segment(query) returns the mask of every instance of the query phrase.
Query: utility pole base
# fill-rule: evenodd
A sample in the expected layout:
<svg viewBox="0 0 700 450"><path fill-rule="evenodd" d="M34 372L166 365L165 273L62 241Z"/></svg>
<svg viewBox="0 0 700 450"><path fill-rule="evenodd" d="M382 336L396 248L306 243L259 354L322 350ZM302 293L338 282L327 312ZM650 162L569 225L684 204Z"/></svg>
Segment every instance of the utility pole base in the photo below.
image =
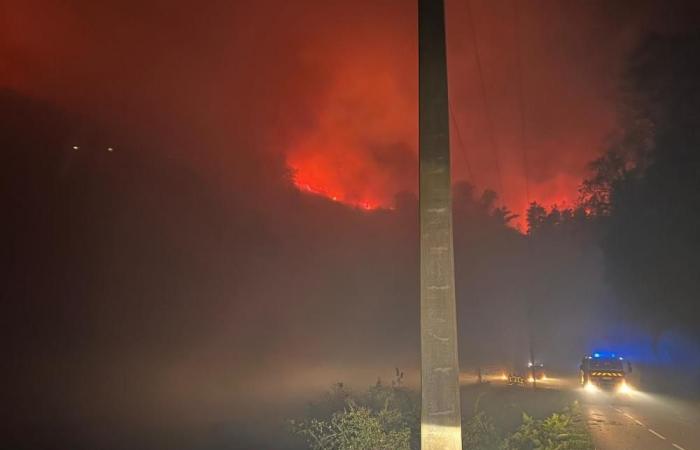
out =
<svg viewBox="0 0 700 450"><path fill-rule="evenodd" d="M421 450L434 450L457 449L462 449L461 432L461 426L452 427L423 423L421 426L421 435L422 439Z"/></svg>

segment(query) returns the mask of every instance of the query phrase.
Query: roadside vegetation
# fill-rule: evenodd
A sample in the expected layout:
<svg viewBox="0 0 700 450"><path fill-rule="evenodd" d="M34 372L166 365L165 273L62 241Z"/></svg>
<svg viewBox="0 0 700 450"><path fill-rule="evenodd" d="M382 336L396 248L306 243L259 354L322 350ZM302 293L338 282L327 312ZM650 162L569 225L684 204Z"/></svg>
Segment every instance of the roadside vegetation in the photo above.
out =
<svg viewBox="0 0 700 450"><path fill-rule="evenodd" d="M309 404L305 419L290 420L290 431L308 448L314 450L408 450L420 448L420 402L418 393L395 383L390 386L379 381L364 392L355 393L342 383L337 383L316 402ZM464 414L462 428L464 449L494 450L592 450L594 447L577 403L573 402L555 412L547 412L539 418L522 410L519 423L514 425L502 415L488 413L483 407L489 398L489 390L477 394L471 414ZM519 397L524 390L518 388L512 392ZM503 399L499 398L493 402L501 403Z"/></svg>

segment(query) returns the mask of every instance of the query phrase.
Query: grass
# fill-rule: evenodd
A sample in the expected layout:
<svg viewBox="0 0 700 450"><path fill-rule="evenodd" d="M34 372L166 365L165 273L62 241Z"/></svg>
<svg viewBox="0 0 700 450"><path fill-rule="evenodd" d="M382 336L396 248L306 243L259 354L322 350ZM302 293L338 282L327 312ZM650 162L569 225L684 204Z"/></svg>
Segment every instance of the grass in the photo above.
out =
<svg viewBox="0 0 700 450"><path fill-rule="evenodd" d="M461 390L461 397L463 417L468 420L480 411L492 419L495 427L507 433L513 433L523 422L523 412L535 419L543 419L571 405L577 399L572 391L552 389L541 387L534 389L530 387L508 386L500 384L493 384L486 383L463 386Z"/></svg>

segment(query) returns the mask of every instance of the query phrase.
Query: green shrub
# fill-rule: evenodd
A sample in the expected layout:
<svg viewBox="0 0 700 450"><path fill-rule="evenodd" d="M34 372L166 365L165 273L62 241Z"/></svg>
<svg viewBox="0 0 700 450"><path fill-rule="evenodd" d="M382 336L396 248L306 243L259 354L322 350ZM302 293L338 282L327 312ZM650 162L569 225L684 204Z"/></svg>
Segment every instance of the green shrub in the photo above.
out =
<svg viewBox="0 0 700 450"><path fill-rule="evenodd" d="M318 402L310 404L306 420L290 421L292 432L304 440L311 450L410 450L419 446L420 419L420 411L417 393L411 391L402 387L399 382L394 382L391 387L385 385L379 380L363 394L354 394L342 383L336 383L321 398Z"/></svg>
<svg viewBox="0 0 700 450"><path fill-rule="evenodd" d="M500 450L502 443L502 438L495 426L492 419L482 411L478 411L475 415L463 422L462 429L462 446L464 450L472 450L476 449L483 450Z"/></svg>
<svg viewBox="0 0 700 450"><path fill-rule="evenodd" d="M494 423L492 418L483 411L480 411L480 403L485 393L480 393L475 402L473 411L474 413L472 417L463 421L462 426L462 448L465 450L472 450L477 449L482 450L500 450L503 440Z"/></svg>
<svg viewBox="0 0 700 450"><path fill-rule="evenodd" d="M383 385L379 379L376 384L370 387L365 395L361 396L357 399L357 403L370 409L375 412L386 410L396 412L395 423L396 427L409 429L411 434L411 448L419 449L420 427L420 401L417 393L406 388L402 387Z"/></svg>
<svg viewBox="0 0 700 450"><path fill-rule="evenodd" d="M293 432L303 438L312 450L410 450L410 443L411 433L409 428L402 427L400 414L397 410L384 409L375 414L368 407L357 406L350 402L344 411L334 413L329 420L312 419L307 421L291 422Z"/></svg>
<svg viewBox="0 0 700 450"><path fill-rule="evenodd" d="M537 420L523 413L523 423L516 432L503 443L503 450L594 450L593 445L579 410L578 404L576 403L570 408L565 410L561 413L555 413L543 420Z"/></svg>

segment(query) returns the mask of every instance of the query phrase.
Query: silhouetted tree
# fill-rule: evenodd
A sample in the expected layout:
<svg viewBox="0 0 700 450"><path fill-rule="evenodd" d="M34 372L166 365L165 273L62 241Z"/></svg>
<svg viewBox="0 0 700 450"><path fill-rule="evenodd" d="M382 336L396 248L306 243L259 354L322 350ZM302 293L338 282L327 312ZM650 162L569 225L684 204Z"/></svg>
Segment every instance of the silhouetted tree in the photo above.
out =
<svg viewBox="0 0 700 450"><path fill-rule="evenodd" d="M528 234L532 234L542 227L545 223L547 216L547 212L545 208L541 205L536 202L532 202L529 207L527 211L527 216Z"/></svg>
<svg viewBox="0 0 700 450"><path fill-rule="evenodd" d="M700 142L700 59L700 33L672 37L652 36L631 58L627 75L626 109L634 111L619 142L592 164L593 176L583 184L581 191L583 206L593 214L607 216L602 244L607 262L608 278L630 313L649 322L658 332L681 325L697 333L698 297L700 290Z"/></svg>

